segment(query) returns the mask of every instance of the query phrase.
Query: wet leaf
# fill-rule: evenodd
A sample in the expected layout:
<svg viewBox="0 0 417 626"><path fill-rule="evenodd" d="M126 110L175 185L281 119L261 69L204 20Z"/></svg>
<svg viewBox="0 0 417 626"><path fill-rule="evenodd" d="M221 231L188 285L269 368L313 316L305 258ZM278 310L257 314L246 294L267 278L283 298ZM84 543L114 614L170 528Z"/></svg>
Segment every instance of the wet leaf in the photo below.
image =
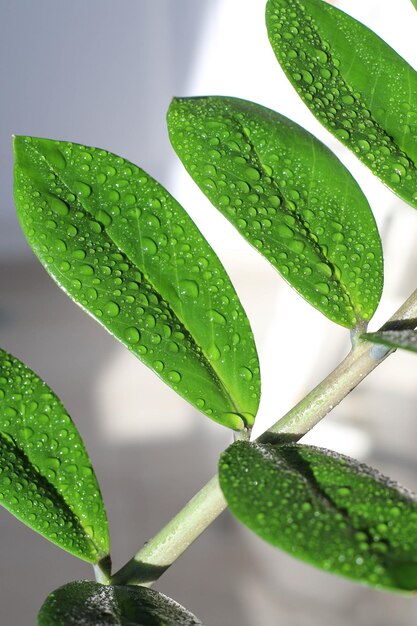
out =
<svg viewBox="0 0 417 626"><path fill-rule="evenodd" d="M322 0L268 0L266 18L271 45L282 68L302 99L319 121L343 143L389 187L408 203L417 208L417 74L413 68L372 31L356 20Z"/></svg>
<svg viewBox="0 0 417 626"><path fill-rule="evenodd" d="M60 401L47 385L24 364L0 349L0 503L21 521L57 545L84 560L96 563L109 553L109 541L106 515L99 487L81 437Z"/></svg>
<svg viewBox="0 0 417 626"><path fill-rule="evenodd" d="M205 414L228 427L238 429L253 423L259 401L260 385L257 355L248 320L225 270L214 252L186 213L164 188L134 164L106 151L79 145L42 139L19 137L15 139L15 199L22 228L31 246L49 273L68 294L177 392Z"/></svg>
<svg viewBox="0 0 417 626"><path fill-rule="evenodd" d="M267 258L281 274L306 300L332 320L344 326L353 327L362 319L370 320L381 297L383 275L381 243L372 213L365 197L348 171L328 149L305 130L281 115L256 104L233 98L208 97L174 100L168 112L168 125L172 144L191 176L211 201L253 246Z"/></svg>
<svg viewBox="0 0 417 626"><path fill-rule="evenodd" d="M42 607L38 616L38 626L203 626L199 620L180 605L161 593L143 587L123 586L109 586L87 581L75 581L62 587L50 594Z"/></svg>
<svg viewBox="0 0 417 626"><path fill-rule="evenodd" d="M220 463L220 483L229 506L238 519L265 540L297 557L331 573L341 575L372 586L401 591L417 590L417 497L374 470L348 457L315 447L300 445L276 446L242 442L236 442L222 455Z"/></svg>
<svg viewBox="0 0 417 626"><path fill-rule="evenodd" d="M383 345L392 348L397 348L415 352L417 352L417 330L389 330L387 331L383 331L372 333L367 333L362 335L362 338L373 343Z"/></svg>

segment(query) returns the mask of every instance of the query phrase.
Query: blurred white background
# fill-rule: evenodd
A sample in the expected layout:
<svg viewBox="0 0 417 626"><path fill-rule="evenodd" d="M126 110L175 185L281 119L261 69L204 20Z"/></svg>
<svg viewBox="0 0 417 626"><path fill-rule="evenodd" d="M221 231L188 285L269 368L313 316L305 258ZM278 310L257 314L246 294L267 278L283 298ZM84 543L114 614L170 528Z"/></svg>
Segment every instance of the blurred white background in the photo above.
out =
<svg viewBox="0 0 417 626"><path fill-rule="evenodd" d="M219 452L232 440L229 432L198 414L63 295L41 268L26 245L15 217L12 195L11 133L27 134L68 140L103 147L134 161L165 185L189 212L225 264L251 321L261 361L263 396L256 428L257 435L280 417L339 362L349 348L348 331L337 327L307 305L210 205L183 170L168 142L164 116L172 96L221 94L250 99L286 114L328 144L354 174L370 201L380 228L385 254L386 276L383 300L370 328L377 328L415 288L417 216L378 181L319 125L292 90L276 61L268 42L264 21L264 0L109 0L0 0L0 292L0 344L38 372L61 397L85 439L101 484L110 519L115 567L121 566L144 541L154 534L214 473ZM209 626L255 626L266 623L305 626L327 623L337 626L412 626L415 601L381 594L323 574L270 548L237 524L226 512L162 579L157 587L194 611ZM309 436L309 441L359 457L417 490L416 357L402 352L390 358ZM0 592L1 624L33 625L35 612L50 591L71 579L92 577L89 568L45 541L0 510L1 581ZM372 27L414 66L417 15L409 0L341 0L333 3Z"/></svg>

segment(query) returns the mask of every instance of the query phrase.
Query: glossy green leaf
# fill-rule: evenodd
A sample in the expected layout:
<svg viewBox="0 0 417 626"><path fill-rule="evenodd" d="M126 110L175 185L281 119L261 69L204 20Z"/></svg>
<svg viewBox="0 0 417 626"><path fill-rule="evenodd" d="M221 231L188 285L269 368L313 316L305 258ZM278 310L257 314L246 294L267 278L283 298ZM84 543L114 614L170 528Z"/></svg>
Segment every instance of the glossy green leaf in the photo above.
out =
<svg viewBox="0 0 417 626"><path fill-rule="evenodd" d="M172 144L190 174L214 205L225 215L247 240L267 258L289 283L309 302L332 320L344 326L353 327L361 319L370 320L381 297L383 274L380 238L368 203L357 184L346 169L328 149L305 130L281 115L259 105L233 98L208 97L174 100L168 112L168 125Z"/></svg>
<svg viewBox="0 0 417 626"><path fill-rule="evenodd" d="M142 587L124 586L108 586L89 581L76 581L63 586L48 596L38 615L38 626L202 626L201 622L183 607L166 596L153 590Z"/></svg>
<svg viewBox="0 0 417 626"><path fill-rule="evenodd" d="M95 563L105 557L109 551L107 520L99 487L81 437L60 401L47 385L25 365L4 351L0 349L0 503L20 520L57 545L84 560Z"/></svg>
<svg viewBox="0 0 417 626"><path fill-rule="evenodd" d="M405 591L417 590L417 497L374 470L350 458L325 450L305 445L272 446L245 442L236 442L222 455L220 463L220 483L229 506L238 519L266 541L324 570L376 587Z"/></svg>
<svg viewBox="0 0 417 626"><path fill-rule="evenodd" d="M364 339L373 343L383 345L392 348L397 348L415 352L417 352L417 330L388 330L372 333L367 333L360 336Z"/></svg>
<svg viewBox="0 0 417 626"><path fill-rule="evenodd" d="M226 426L237 429L253 423L259 401L260 385L257 355L248 320L228 276L216 255L183 209L164 188L134 164L106 151L79 145L42 139L19 137L15 139L15 199L22 228L31 246L49 273L66 292L167 383L202 412Z"/></svg>
<svg viewBox="0 0 417 626"><path fill-rule="evenodd" d="M268 0L266 18L271 45L282 68L302 99L322 124L357 155L383 182L408 203L417 208L417 74L413 68L372 31L356 20L322 0Z"/></svg>

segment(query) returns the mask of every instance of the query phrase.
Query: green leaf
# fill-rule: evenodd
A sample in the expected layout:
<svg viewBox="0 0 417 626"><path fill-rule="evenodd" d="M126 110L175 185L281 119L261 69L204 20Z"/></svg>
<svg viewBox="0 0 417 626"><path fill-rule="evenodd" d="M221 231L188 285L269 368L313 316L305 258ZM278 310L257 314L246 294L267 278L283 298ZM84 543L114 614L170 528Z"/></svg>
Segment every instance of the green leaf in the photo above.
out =
<svg viewBox="0 0 417 626"><path fill-rule="evenodd" d="M168 112L168 126L172 144L190 174L217 209L223 213L249 242L265 256L282 275L306 300L332 320L344 326L353 327L361 320L370 320L380 299L383 279L381 243L371 210L359 187L346 169L328 149L305 130L281 115L256 104L233 98L208 97L174 100Z"/></svg>
<svg viewBox="0 0 417 626"><path fill-rule="evenodd" d="M229 506L238 519L265 540L297 557L331 573L338 574L372 586L401 591L417 590L417 497L374 470L350 458L325 450L305 445L272 446L245 442L236 442L222 455L220 463L220 483Z"/></svg>
<svg viewBox="0 0 417 626"><path fill-rule="evenodd" d="M15 199L22 228L31 246L49 273L68 294L177 392L205 414L228 427L238 429L253 423L259 401L260 385L257 355L248 320L228 276L216 255L184 210L165 189L134 164L106 151L80 145L35 138L17 137L15 141Z"/></svg>
<svg viewBox="0 0 417 626"><path fill-rule="evenodd" d="M417 330L388 330L386 331L381 331L373 333L368 333L361 335L361 338L376 344L384 345L390 348L397 348L407 350L413 352L417 352Z"/></svg>
<svg viewBox="0 0 417 626"><path fill-rule="evenodd" d="M106 515L99 487L81 437L60 401L47 385L22 362L0 349L0 503L20 520L57 545L84 560L95 563L104 558L109 552L109 541Z"/></svg>
<svg viewBox="0 0 417 626"><path fill-rule="evenodd" d="M202 626L201 622L183 607L166 596L162 594L143 587L123 586L109 586L87 581L76 581L63 586L48 596L38 615L38 626Z"/></svg>
<svg viewBox="0 0 417 626"><path fill-rule="evenodd" d="M415 8L417 9L417 0L411 0Z"/></svg>
<svg viewBox="0 0 417 626"><path fill-rule="evenodd" d="M389 187L408 203L417 208L417 72L380 38L364 25L322 0L268 0L266 12L266 21L271 45L282 68L302 99L319 121L343 143Z"/></svg>

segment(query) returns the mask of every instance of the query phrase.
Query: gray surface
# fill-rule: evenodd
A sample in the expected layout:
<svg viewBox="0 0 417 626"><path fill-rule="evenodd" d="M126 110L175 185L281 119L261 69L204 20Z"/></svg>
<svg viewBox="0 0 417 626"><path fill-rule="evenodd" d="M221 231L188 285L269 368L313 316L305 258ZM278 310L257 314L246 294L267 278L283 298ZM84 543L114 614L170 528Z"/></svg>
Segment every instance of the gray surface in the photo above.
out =
<svg viewBox="0 0 417 626"><path fill-rule="evenodd" d="M2 96L0 103L0 154L2 166L0 170L0 256L22 255L26 248L13 212L11 134L33 135L72 141L105 148L129 158L163 181L173 157L164 123L166 111L172 97L183 93L194 58L193 52L204 22L208 0L156 0L87 0L12 0L0 0L0 83Z"/></svg>
<svg viewBox="0 0 417 626"><path fill-rule="evenodd" d="M230 441L229 433L185 407L192 424L181 436L128 441L109 434L97 396L98 380L108 367L107 396L118 397L119 387L111 377L112 367L123 357L131 385L142 389L137 405L146 432L146 414L152 405L162 412L174 400L164 394L163 383L150 394L140 386L145 370L96 324L67 299L29 254L13 213L10 134L18 133L61 138L105 147L137 162L163 182L168 180L172 157L163 120L171 96L184 93L208 10L217 0L0 0L0 296L0 344L34 368L61 397L84 437L100 481L109 516L115 567L122 565L142 543L160 529L214 472L218 454ZM412 626L416 621L415 600L375 592L323 574L268 547L224 514L160 581L158 588L193 610L209 626L257 626L264 623L291 626ZM336 413L332 420L356 425L373 442L368 462L417 490L416 446L417 434L414 361L398 355L382 366ZM0 625L33 626L37 609L52 589L75 578L91 577L91 568L52 546L0 509ZM265 332L274 289L266 284L264 300L255 295L260 333ZM396 297L404 297L412 290L412 268L417 266L416 256L407 260L409 282L391 278ZM256 270L248 272L235 273L241 284L265 285ZM314 373L327 371L329 362L335 359L326 346ZM249 37L236 21L242 47L236 46L236 64ZM129 406L122 400L112 419L122 421ZM250 88L254 75L250 71L239 89ZM275 351L281 360L286 358L278 341ZM250 1L236 0L239 7L250 5ZM277 106L284 101L279 87ZM302 379L304 360L298 368Z"/></svg>

